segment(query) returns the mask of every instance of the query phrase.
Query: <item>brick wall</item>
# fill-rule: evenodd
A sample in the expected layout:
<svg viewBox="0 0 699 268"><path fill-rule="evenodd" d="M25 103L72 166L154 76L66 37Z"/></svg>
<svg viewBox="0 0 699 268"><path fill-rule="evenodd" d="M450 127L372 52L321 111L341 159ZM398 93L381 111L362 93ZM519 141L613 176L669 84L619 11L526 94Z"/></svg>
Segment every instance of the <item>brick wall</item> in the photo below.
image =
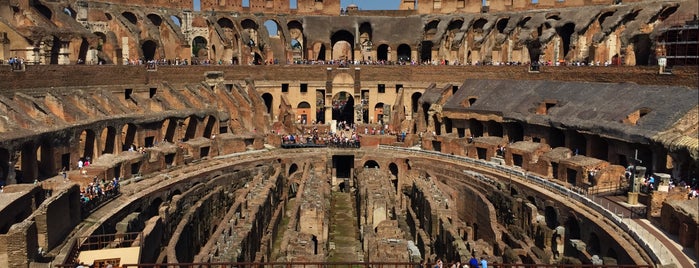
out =
<svg viewBox="0 0 699 268"><path fill-rule="evenodd" d="M165 81L172 83L187 83L205 81L204 73L208 71L223 71L226 80L242 80L250 78L254 80L305 81L326 81L326 68L338 66L317 65L309 66L162 66L156 71L148 71L142 66L84 66L35 65L27 67L27 72L11 72L8 66L0 66L0 94L9 94L20 89L111 85L159 83ZM656 67L543 67L540 74L527 73L526 67L518 66L365 66L356 66L361 69L362 81L438 82L462 83L466 80L479 78L492 79L541 80L576 81L649 84L683 86L698 88L699 74L693 66L673 68L673 75L658 75Z"/></svg>

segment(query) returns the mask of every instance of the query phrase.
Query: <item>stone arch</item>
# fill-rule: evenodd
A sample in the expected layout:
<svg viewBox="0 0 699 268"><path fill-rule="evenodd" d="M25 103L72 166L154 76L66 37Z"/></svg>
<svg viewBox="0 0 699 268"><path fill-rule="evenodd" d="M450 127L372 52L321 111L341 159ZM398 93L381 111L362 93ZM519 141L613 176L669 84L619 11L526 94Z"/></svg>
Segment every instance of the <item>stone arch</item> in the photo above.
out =
<svg viewBox="0 0 699 268"><path fill-rule="evenodd" d="M424 25L424 40L432 40L437 33L438 30L439 20L433 20Z"/></svg>
<svg viewBox="0 0 699 268"><path fill-rule="evenodd" d="M382 44L377 47L377 60L380 61L388 61L391 50L390 46L386 44Z"/></svg>
<svg viewBox="0 0 699 268"><path fill-rule="evenodd" d="M174 15L171 15L170 18L174 24L178 26L178 27L182 27L181 26L182 19L178 16Z"/></svg>
<svg viewBox="0 0 699 268"><path fill-rule="evenodd" d="M79 140L79 150L81 154L81 158L93 158L95 155L96 145L96 139L94 131L90 129L85 129L80 133Z"/></svg>
<svg viewBox="0 0 699 268"><path fill-rule="evenodd" d="M38 1L33 1L33 7L42 15L49 20L51 20L53 16L53 13L51 9L46 6L42 4Z"/></svg>
<svg viewBox="0 0 699 268"><path fill-rule="evenodd" d="M296 113L300 122L303 124L310 122L312 112L310 103L309 103L305 101L300 101L302 102L299 102L296 109Z"/></svg>
<svg viewBox="0 0 699 268"><path fill-rule="evenodd" d="M375 118L374 118L373 122L384 122L383 118L384 112L384 103L382 102L378 102L374 107L374 114Z"/></svg>
<svg viewBox="0 0 699 268"><path fill-rule="evenodd" d="M134 25L138 25L138 20L137 16L133 13L129 11L123 11L121 15L127 20Z"/></svg>
<svg viewBox="0 0 699 268"><path fill-rule="evenodd" d="M128 150L131 145L135 145L135 140L137 129L136 125L132 124L133 123L130 123L123 125L121 134L122 146L122 150L124 151Z"/></svg>
<svg viewBox="0 0 699 268"><path fill-rule="evenodd" d="M210 115L206 117L205 122L203 137L208 138L214 137L213 136L214 132L213 132L218 122L217 118L214 116Z"/></svg>
<svg viewBox="0 0 699 268"><path fill-rule="evenodd" d="M89 43L86 38L82 38L81 43L78 54L78 60L81 61L83 62L81 63L85 63L87 57L87 53L89 49Z"/></svg>
<svg viewBox="0 0 699 268"><path fill-rule="evenodd" d="M353 34L346 30L341 30L334 32L331 36L332 58L334 60L343 60L352 61L353 59L355 38Z"/></svg>
<svg viewBox="0 0 699 268"><path fill-rule="evenodd" d="M289 34L289 38L290 40L288 44L292 52L292 58L295 60L299 60L304 58L305 43L305 38L303 30L303 26L300 22L296 20L292 20L287 23L287 27Z"/></svg>
<svg viewBox="0 0 699 268"><path fill-rule="evenodd" d="M409 62L411 59L411 54L412 50L409 44L400 44L397 49L397 60L400 61L404 61Z"/></svg>
<svg viewBox="0 0 699 268"><path fill-rule="evenodd" d="M378 162L374 160L367 160L363 165L364 168L379 168L380 170L380 166Z"/></svg>
<svg viewBox="0 0 699 268"><path fill-rule="evenodd" d="M479 33L483 33L485 25L488 23L488 20L484 18L479 18L473 22L472 27L473 32Z"/></svg>
<svg viewBox="0 0 699 268"><path fill-rule="evenodd" d="M158 47L158 45L155 41L151 40L146 40L142 42L141 47L141 48L143 55L145 61L149 61L155 59L156 51Z"/></svg>
<svg viewBox="0 0 699 268"><path fill-rule="evenodd" d="M290 176L297 171L298 171L299 168L297 164L296 163L292 163L289 168L288 171L288 175Z"/></svg>
<svg viewBox="0 0 699 268"><path fill-rule="evenodd" d="M184 121L184 125L186 129L182 141L186 142L187 141L196 138L196 134L198 125L198 119L193 116L189 116L191 117L187 117Z"/></svg>
<svg viewBox="0 0 699 268"><path fill-rule="evenodd" d="M163 141L172 142L174 142L175 138L175 135L177 127L177 119L168 118L163 121L161 129L161 134L163 138Z"/></svg>
<svg viewBox="0 0 699 268"><path fill-rule="evenodd" d="M633 45L634 57L635 65L649 65L651 64L650 60L654 52L652 48L653 43L648 33L644 33L640 34L636 34L629 40Z"/></svg>
<svg viewBox="0 0 699 268"><path fill-rule="evenodd" d="M509 22L510 17L507 17L498 19L496 24L496 28L498 32L498 33L505 34L505 30Z"/></svg>
<svg viewBox="0 0 699 268"><path fill-rule="evenodd" d="M208 56L208 41L205 37L201 36L197 36L192 39L192 56L199 58L197 57L207 58Z"/></svg>
<svg viewBox="0 0 699 268"><path fill-rule="evenodd" d="M151 13L146 16L154 26L159 27L161 26L162 22L162 17L156 14L152 13Z"/></svg>
<svg viewBox="0 0 699 268"><path fill-rule="evenodd" d="M442 43L443 41L443 47L447 50L451 50L456 34L461 31L461 29L464 23L463 19L456 19L452 21L451 21L447 27L447 30L445 34Z"/></svg>
<svg viewBox="0 0 699 268"><path fill-rule="evenodd" d="M556 32L561 39L562 43L563 53L563 58L568 60L572 58L567 54L569 54L571 47L571 40L575 31L575 24L571 22L569 22L561 26L556 28Z"/></svg>
<svg viewBox="0 0 699 268"><path fill-rule="evenodd" d="M271 115L273 114L273 100L274 98L272 94L268 93L263 93L262 96L263 101L264 101L267 113Z"/></svg>
<svg viewBox="0 0 699 268"><path fill-rule="evenodd" d="M336 93L333 97L332 102L332 120L345 121L350 123L354 123L354 99L351 93L345 91L341 91Z"/></svg>
<svg viewBox="0 0 699 268"><path fill-rule="evenodd" d="M108 126L104 128L103 128L101 132L100 138L100 142L102 146L101 154L115 154L117 153L116 149L117 135L116 130L117 129L112 126Z"/></svg>
<svg viewBox="0 0 699 268"><path fill-rule="evenodd" d="M609 17L613 15L616 11L614 10L611 10L604 12L598 16L597 21L601 27L602 24L603 26L604 21Z"/></svg>
<svg viewBox="0 0 699 268"><path fill-rule="evenodd" d="M517 26L521 28L525 27L527 23L531 20L531 17L529 16L524 16L517 24Z"/></svg>
<svg viewBox="0 0 699 268"><path fill-rule="evenodd" d="M312 47L313 49L311 50L315 53L315 57L312 57L312 59L317 60L325 60L327 57L326 52L326 48L325 44L319 41L317 42L315 42Z"/></svg>
<svg viewBox="0 0 699 268"><path fill-rule="evenodd" d="M243 19L241 22L241 26L244 32L247 33L247 40L244 41L250 46L253 47L259 45L259 37L258 33L259 29L259 26L256 21L253 20L248 18L249 19Z"/></svg>
<svg viewBox="0 0 699 268"><path fill-rule="evenodd" d="M422 96L422 93L420 92L416 92L411 95L411 112L414 114L418 113L419 107L419 101Z"/></svg>
<svg viewBox="0 0 699 268"><path fill-rule="evenodd" d="M267 30L268 34L269 37L278 36L280 36L281 27L277 21L273 19L267 19L263 24Z"/></svg>

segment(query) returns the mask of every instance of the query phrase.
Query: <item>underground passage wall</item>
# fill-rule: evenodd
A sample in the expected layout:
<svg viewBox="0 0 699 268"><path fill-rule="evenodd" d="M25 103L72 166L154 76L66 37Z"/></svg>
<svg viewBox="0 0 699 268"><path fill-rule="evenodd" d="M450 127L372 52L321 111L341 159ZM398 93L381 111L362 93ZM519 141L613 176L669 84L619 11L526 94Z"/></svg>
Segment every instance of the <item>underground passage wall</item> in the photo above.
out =
<svg viewBox="0 0 699 268"><path fill-rule="evenodd" d="M357 160L353 165L357 176L352 179L359 189L354 197L369 202L359 206L358 215L373 215L359 220L376 227L402 217L413 217L405 222L415 222L417 227L394 239L401 240L419 236L424 243L415 246L432 261L436 256L451 260L462 260L473 255L488 256L492 261L507 262L541 263L564 260L572 263L589 261L583 256L600 253L607 263L645 264L648 257L630 240L599 217L560 196L505 179L492 171L475 169L467 164L418 155L398 156L393 153L370 149L343 151L342 155L354 154ZM110 212L97 224L81 231L90 231L93 235L126 232L144 232L144 236L161 235L147 239L144 249L160 248L143 256L153 262L191 261L194 255L210 252L236 254L236 244L246 245L235 258L221 261L249 261L260 260L281 261L297 258L295 251L287 251L279 257L276 247L261 252L261 246L250 247L250 241L264 241L265 230L280 229L296 230L302 237L307 230L293 226L273 226L273 215L277 207L293 200L326 200L330 196L321 197L287 196L291 181L279 173L295 164L299 166L302 179L293 180L302 188L314 189L313 183L330 183L330 177L320 175L332 173L332 166L325 165L334 155L326 149L301 151L277 151L272 154L263 152L253 160L212 160L210 164L198 163L188 166L193 173L177 170L143 180L160 180L151 187L140 191L127 202L121 204L122 209ZM386 226L362 235L367 246L379 247L375 239L391 237ZM366 199L371 192L380 192L400 202L392 202L394 213L386 213L385 201L376 198ZM563 244L568 239L581 240L596 252L589 252ZM302 216L303 226L314 228L322 227L324 220L314 221ZM329 251L327 244L319 243L316 252ZM397 166L398 176L393 175L389 167L392 163ZM374 160L378 165L371 168L363 164ZM314 161L298 160L302 155L310 156ZM380 172L368 176L366 171ZM339 191L338 183L332 191ZM306 208L295 213L306 213Z"/></svg>

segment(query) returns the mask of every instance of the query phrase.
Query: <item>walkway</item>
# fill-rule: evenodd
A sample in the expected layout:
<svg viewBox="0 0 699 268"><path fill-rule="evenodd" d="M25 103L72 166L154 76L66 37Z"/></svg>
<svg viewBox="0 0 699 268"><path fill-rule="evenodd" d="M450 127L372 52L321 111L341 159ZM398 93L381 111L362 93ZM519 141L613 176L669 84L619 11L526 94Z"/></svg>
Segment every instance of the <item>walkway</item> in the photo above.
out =
<svg viewBox="0 0 699 268"><path fill-rule="evenodd" d="M327 261L332 262L364 262L363 252L361 243L358 238L358 227L356 211L354 207L354 200L350 193L334 192L332 194L330 216L331 221L329 239L330 246Z"/></svg>
<svg viewBox="0 0 699 268"><path fill-rule="evenodd" d="M644 205L638 206L632 206L626 203L627 199L625 196L611 196L597 195L591 197L594 201L623 218L624 222L642 236L644 241L656 252L661 260L661 264L669 264L674 263L678 267L697 267L697 259L690 251L686 249L687 253L683 252L683 247L677 241L677 237L657 228L638 211L645 211Z"/></svg>

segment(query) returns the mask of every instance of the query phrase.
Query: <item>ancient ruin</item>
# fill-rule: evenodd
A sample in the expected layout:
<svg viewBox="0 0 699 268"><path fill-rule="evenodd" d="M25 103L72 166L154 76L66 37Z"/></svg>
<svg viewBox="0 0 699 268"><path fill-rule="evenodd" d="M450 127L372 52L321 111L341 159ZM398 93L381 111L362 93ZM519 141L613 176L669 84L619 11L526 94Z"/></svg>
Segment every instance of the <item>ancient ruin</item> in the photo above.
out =
<svg viewBox="0 0 699 268"><path fill-rule="evenodd" d="M188 263L340 263L362 265L385 263L404 267L443 260L446 264L482 257L492 264L578 264L694 267L699 255L699 199L695 195L699 165L699 77L699 24L696 1L515 1L403 0L395 10L364 10L355 5L342 6L339 0L250 1L143 1L0 0L0 267L73 267L80 262L97 266L135 267L139 264Z"/></svg>

